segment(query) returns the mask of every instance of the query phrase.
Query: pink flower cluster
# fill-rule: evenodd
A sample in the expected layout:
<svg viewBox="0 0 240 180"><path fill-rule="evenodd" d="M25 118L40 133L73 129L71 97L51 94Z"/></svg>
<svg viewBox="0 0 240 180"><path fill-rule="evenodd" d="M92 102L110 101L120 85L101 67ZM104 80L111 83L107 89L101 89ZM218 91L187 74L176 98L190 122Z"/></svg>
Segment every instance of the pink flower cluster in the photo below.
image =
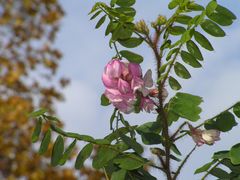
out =
<svg viewBox="0 0 240 180"><path fill-rule="evenodd" d="M211 145L215 143L215 141L221 140L220 139L220 131L212 129L210 130L203 130L195 128L193 128L190 124L189 126L191 134L192 137L194 141L197 145L198 146L202 146L200 145L206 144Z"/></svg>
<svg viewBox="0 0 240 180"><path fill-rule="evenodd" d="M102 78L103 83L106 88L104 95L108 98L111 103L120 111L128 114L129 113L134 112L136 103L139 97L140 99L139 107L142 111L143 109L147 112L150 112L154 110L155 105L154 101L149 96L153 97L157 96L158 92L156 88L150 89L153 86L152 73L149 69L143 77L142 72L140 65L135 63L130 63L117 59L112 59L106 66L103 73Z"/></svg>

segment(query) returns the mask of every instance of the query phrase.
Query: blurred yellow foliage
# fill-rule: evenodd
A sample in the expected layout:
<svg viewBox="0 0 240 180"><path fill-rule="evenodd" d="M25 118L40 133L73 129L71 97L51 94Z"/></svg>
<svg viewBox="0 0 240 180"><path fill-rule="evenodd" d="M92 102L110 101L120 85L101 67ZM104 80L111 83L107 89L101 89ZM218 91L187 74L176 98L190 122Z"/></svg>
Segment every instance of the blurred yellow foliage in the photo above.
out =
<svg viewBox="0 0 240 180"><path fill-rule="evenodd" d="M48 108L50 112L54 112L53 102L63 100L61 92L48 82L52 80L57 81L53 79L58 67L59 60L62 56L61 52L53 47L55 36L59 28L59 21L64 15L62 8L57 0L0 0L0 179L14 180L23 177L30 180L68 180L83 179L72 169L61 167L54 168L49 165L51 152L47 152L45 156L39 156L37 152L37 148L32 146L31 140L31 136L35 123L29 120L28 114L39 107ZM87 175L88 179L100 179L104 176L101 172L83 169L81 175ZM60 86L64 87L70 82L65 77L58 80ZM45 132L48 127L44 127Z"/></svg>

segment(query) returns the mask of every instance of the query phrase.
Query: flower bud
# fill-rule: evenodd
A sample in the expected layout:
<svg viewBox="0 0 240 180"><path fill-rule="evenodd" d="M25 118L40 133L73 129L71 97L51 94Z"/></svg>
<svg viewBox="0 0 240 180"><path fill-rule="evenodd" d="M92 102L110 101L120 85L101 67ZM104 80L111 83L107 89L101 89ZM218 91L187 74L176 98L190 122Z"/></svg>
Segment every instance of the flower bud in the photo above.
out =
<svg viewBox="0 0 240 180"><path fill-rule="evenodd" d="M135 24L135 27L137 31L143 34L144 34L148 35L149 33L149 29L144 20L141 20Z"/></svg>
<svg viewBox="0 0 240 180"><path fill-rule="evenodd" d="M156 21L156 24L160 26L165 24L167 22L167 18L165 16L159 15Z"/></svg>

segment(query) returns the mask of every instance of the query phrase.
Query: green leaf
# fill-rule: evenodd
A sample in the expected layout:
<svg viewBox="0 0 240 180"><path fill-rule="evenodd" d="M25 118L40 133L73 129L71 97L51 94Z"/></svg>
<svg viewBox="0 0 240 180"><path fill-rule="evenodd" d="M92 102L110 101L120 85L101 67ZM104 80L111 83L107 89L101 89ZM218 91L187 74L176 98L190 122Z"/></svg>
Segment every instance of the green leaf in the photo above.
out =
<svg viewBox="0 0 240 180"><path fill-rule="evenodd" d="M95 19L102 11L102 10L98 11L89 19L91 20Z"/></svg>
<svg viewBox="0 0 240 180"><path fill-rule="evenodd" d="M32 137L31 139L33 143L37 142L39 138L41 132L42 126L42 118L38 118L35 128L33 132Z"/></svg>
<svg viewBox="0 0 240 180"><path fill-rule="evenodd" d="M220 152L215 152L212 158L215 159L223 159L231 157L230 156L230 155L229 151L218 151Z"/></svg>
<svg viewBox="0 0 240 180"><path fill-rule="evenodd" d="M97 29L105 22L106 16L105 14L104 16L100 18L100 19L97 23L95 27Z"/></svg>
<svg viewBox="0 0 240 180"><path fill-rule="evenodd" d="M203 101L201 97L185 93L180 93L179 91L170 101L169 110L172 111L177 114L181 117L189 120L194 122L200 119L200 118L199 114L201 113L201 109L199 106Z"/></svg>
<svg viewBox="0 0 240 180"><path fill-rule="evenodd" d="M194 29L190 29L190 30L185 31L185 34L184 32L180 40L182 44L186 43L187 41L191 40L191 39L193 35L195 30Z"/></svg>
<svg viewBox="0 0 240 180"><path fill-rule="evenodd" d="M154 121L155 122L148 122L144 124L143 124L140 126L136 128L136 130L139 134L144 133L160 133L162 129L162 125L158 122Z"/></svg>
<svg viewBox="0 0 240 180"><path fill-rule="evenodd" d="M213 21L222 26L230 26L233 22L234 21L230 18L222 14L218 13L212 13L212 14L207 16Z"/></svg>
<svg viewBox="0 0 240 180"><path fill-rule="evenodd" d="M214 12L218 5L216 1L217 0L214 0L210 1L206 7L206 11L207 15L210 15Z"/></svg>
<svg viewBox="0 0 240 180"><path fill-rule="evenodd" d="M129 16L134 17L136 14L136 10L134 8L128 7L119 7L114 9L116 10L116 11L127 16Z"/></svg>
<svg viewBox="0 0 240 180"><path fill-rule="evenodd" d="M65 164L67 160L70 156L76 144L77 140L75 139L67 148L65 152L64 152L62 157L59 163L60 165L64 165Z"/></svg>
<svg viewBox="0 0 240 180"><path fill-rule="evenodd" d="M56 140L53 147L51 159L51 165L53 166L57 166L59 163L62 157L64 149L64 141L62 136L60 135L59 135Z"/></svg>
<svg viewBox="0 0 240 180"><path fill-rule="evenodd" d="M230 159L233 164L236 165L240 164L240 143L237 144L234 145L234 147L233 145L230 151Z"/></svg>
<svg viewBox="0 0 240 180"><path fill-rule="evenodd" d="M182 24L186 24L187 25L190 21L192 18L192 17L185 15L181 15L177 16L177 17L175 21Z"/></svg>
<svg viewBox="0 0 240 180"><path fill-rule="evenodd" d="M129 128L127 127L121 127L123 128L119 128L112 133L106 136L105 139L106 139L111 142L116 139L120 137L119 133L120 134L127 134L129 132ZM137 126L133 127L134 128Z"/></svg>
<svg viewBox="0 0 240 180"><path fill-rule="evenodd" d="M174 70L177 75L178 76L184 79L188 79L192 77L191 76L188 70L181 64L177 62L176 62L174 66Z"/></svg>
<svg viewBox="0 0 240 180"><path fill-rule="evenodd" d="M161 66L159 70L159 71L162 75L166 70L166 68L174 61L172 60L170 61L169 61L166 63L162 65Z"/></svg>
<svg viewBox="0 0 240 180"><path fill-rule="evenodd" d="M107 106L111 104L108 98L103 94L102 93L101 100L101 105L103 106Z"/></svg>
<svg viewBox="0 0 240 180"><path fill-rule="evenodd" d="M196 31L194 33L194 37L197 42L204 48L210 51L213 51L214 49L209 41L205 36L200 33Z"/></svg>
<svg viewBox="0 0 240 180"><path fill-rule="evenodd" d="M138 63L139 64L143 62L143 57L142 56L127 50L122 50L121 52L120 50L120 54L129 61L134 63Z"/></svg>
<svg viewBox="0 0 240 180"><path fill-rule="evenodd" d="M240 172L240 165L236 165L232 164L231 160L230 159L226 159L226 158L222 160L221 159L221 164L227 167L233 172L238 174L239 176Z"/></svg>
<svg viewBox="0 0 240 180"><path fill-rule="evenodd" d="M170 87L174 90L176 90L176 91L181 89L182 88L178 81L174 78L170 76L168 80L169 82Z"/></svg>
<svg viewBox="0 0 240 180"><path fill-rule="evenodd" d="M130 38L125 40L118 40L119 43L123 46L127 48L134 48L140 45L143 41L142 39L133 37L134 38Z"/></svg>
<svg viewBox="0 0 240 180"><path fill-rule="evenodd" d="M220 5L218 5L216 9L217 12L224 15L229 17L230 18L235 20L237 18L235 14L225 7L224 7Z"/></svg>
<svg viewBox="0 0 240 180"><path fill-rule="evenodd" d="M213 36L218 37L224 37L226 35L224 31L215 23L212 21L208 19L205 19L203 23L201 23L201 26L204 31Z"/></svg>
<svg viewBox="0 0 240 180"><path fill-rule="evenodd" d="M121 169L112 173L111 180L125 180L125 178L127 171L125 169Z"/></svg>
<svg viewBox="0 0 240 180"><path fill-rule="evenodd" d="M175 144L172 144L170 148L174 153L180 156L183 155L181 153Z"/></svg>
<svg viewBox="0 0 240 180"><path fill-rule="evenodd" d="M175 0L173 0L168 4L168 8L171 10L178 6L179 3Z"/></svg>
<svg viewBox="0 0 240 180"><path fill-rule="evenodd" d="M225 178L229 179L230 177L230 175L225 171L219 168L215 168L211 170L210 173L212 175L219 178Z"/></svg>
<svg viewBox="0 0 240 180"><path fill-rule="evenodd" d="M132 170L137 169L144 165L145 164L144 160L137 156L133 154L125 154L121 156L115 159L114 158L114 163L119 165L120 168L127 170Z"/></svg>
<svg viewBox="0 0 240 180"><path fill-rule="evenodd" d="M206 171L210 169L209 168L217 161L215 160L214 160L210 162L205 164L199 168L195 170L194 174L198 174Z"/></svg>
<svg viewBox="0 0 240 180"><path fill-rule="evenodd" d="M97 154L94 158L92 162L92 164L93 168L98 169L102 168L103 167L111 160L117 156L120 153L116 151L107 147L100 147L97 152Z"/></svg>
<svg viewBox="0 0 240 180"><path fill-rule="evenodd" d="M197 45L191 40L190 40L186 43L188 51L196 58L199 60L203 60L203 57L201 52Z"/></svg>
<svg viewBox="0 0 240 180"><path fill-rule="evenodd" d="M175 49L170 50L168 54L167 55L166 60L169 61L171 59L172 55L178 52L179 50L179 48L175 48Z"/></svg>
<svg viewBox="0 0 240 180"><path fill-rule="evenodd" d="M141 133L142 142L147 145L159 144L162 143L162 138L159 134L153 133Z"/></svg>
<svg viewBox="0 0 240 180"><path fill-rule="evenodd" d="M239 118L240 118L240 102L238 103L235 105L234 104L233 110L234 114Z"/></svg>
<svg viewBox="0 0 240 180"><path fill-rule="evenodd" d="M144 153L143 152L143 148L140 144L136 142L137 141L123 134L120 134L121 139L130 147L137 153L140 154Z"/></svg>
<svg viewBox="0 0 240 180"><path fill-rule="evenodd" d="M35 118L39 116L44 115L47 111L47 109L42 109L44 108L40 109L29 114L29 117Z"/></svg>
<svg viewBox="0 0 240 180"><path fill-rule="evenodd" d="M112 40L127 39L128 39L132 36L133 30L120 24L119 24L113 32L112 36Z"/></svg>
<svg viewBox="0 0 240 180"><path fill-rule="evenodd" d="M183 34L186 30L184 27L180 26L173 26L169 28L168 31L171 35L179 35Z"/></svg>
<svg viewBox="0 0 240 180"><path fill-rule="evenodd" d="M105 36L106 36L110 34L112 32L118 27L118 23L111 21L110 21L105 31Z"/></svg>
<svg viewBox="0 0 240 180"><path fill-rule="evenodd" d="M184 62L189 65L195 68L199 68L203 66L198 62L194 56L189 53L185 51L181 51L181 57Z"/></svg>
<svg viewBox="0 0 240 180"><path fill-rule="evenodd" d="M135 4L136 0L117 0L116 3L118 5L123 7L127 7L131 6Z"/></svg>
<svg viewBox="0 0 240 180"><path fill-rule="evenodd" d="M47 151L51 138L51 129L49 129L45 134L41 143L39 150L39 154L42 155Z"/></svg>
<svg viewBox="0 0 240 180"><path fill-rule="evenodd" d="M187 6L188 8L189 9L193 11L203 11L204 9L204 7L196 3L192 2Z"/></svg>
<svg viewBox="0 0 240 180"><path fill-rule="evenodd" d="M217 129L223 132L225 132L230 131L233 127L237 125L236 120L235 122L235 118L233 114L229 112L225 112L223 113L216 118L216 125Z"/></svg>
<svg viewBox="0 0 240 180"><path fill-rule="evenodd" d="M76 159L75 166L76 169L79 169L83 167L85 160L89 158L91 154L93 149L93 145L90 143L85 146L83 148L79 153ZM98 155L95 157L96 158ZM99 150L100 152L100 149Z"/></svg>

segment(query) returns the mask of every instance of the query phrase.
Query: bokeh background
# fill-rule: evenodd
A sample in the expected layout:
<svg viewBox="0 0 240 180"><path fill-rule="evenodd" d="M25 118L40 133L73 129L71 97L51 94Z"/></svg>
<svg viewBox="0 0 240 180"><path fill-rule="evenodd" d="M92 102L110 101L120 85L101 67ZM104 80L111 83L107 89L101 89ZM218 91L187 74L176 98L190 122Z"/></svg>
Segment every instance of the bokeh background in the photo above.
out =
<svg viewBox="0 0 240 180"><path fill-rule="evenodd" d="M62 168L54 168L49 165L50 151L43 157L37 155L35 146L31 147L31 137L29 133L35 125L28 121L28 112L37 107L46 107L63 120L65 130L91 135L100 139L109 133L109 120L113 107L100 107L100 97L104 90L101 80L101 75L106 64L115 54L114 49L110 49L108 45L109 37L104 36L104 25L98 30L94 29L96 22L90 20L88 13L96 1L92 0L81 1L77 0L28 0L19 1L11 0L0 0L0 67L0 94L0 179L23 179L27 177L34 180L43 179L94 179L103 175L99 172L92 171L87 168L81 170L82 175L87 173L88 177L79 176L79 172L73 170L73 162ZM201 121L211 117L240 100L240 19L240 1L234 0L227 1L219 0L218 2L232 10L239 17L231 27L224 28L227 36L221 39L209 37L215 49L214 53L204 51L205 60L201 69L191 70L192 78L187 81L182 81L183 91L203 97L204 101L202 105L203 111L201 115ZM209 161L214 151L228 149L236 142L240 142L239 127L235 127L232 131L221 135L221 140L213 146L203 146L197 149L183 170L179 180L189 179L198 180L201 176L192 174L195 169ZM167 9L168 0L137 0L135 7L137 11L136 21L144 18L149 25L159 14L169 16L173 13ZM142 66L144 73L150 68L154 68L154 57L151 51L145 46L138 47L135 51L144 56L145 60ZM133 125L155 120L156 115L144 113L127 115L126 119ZM195 145L189 137L178 142L178 147L186 154ZM163 175L155 170L150 171L161 180ZM68 81L65 77L72 80L67 87ZM173 94L168 87L169 91L169 98ZM146 153L145 157L150 157L150 153ZM200 1L204 4L209 1ZM65 101L60 102L64 97Z"/></svg>

